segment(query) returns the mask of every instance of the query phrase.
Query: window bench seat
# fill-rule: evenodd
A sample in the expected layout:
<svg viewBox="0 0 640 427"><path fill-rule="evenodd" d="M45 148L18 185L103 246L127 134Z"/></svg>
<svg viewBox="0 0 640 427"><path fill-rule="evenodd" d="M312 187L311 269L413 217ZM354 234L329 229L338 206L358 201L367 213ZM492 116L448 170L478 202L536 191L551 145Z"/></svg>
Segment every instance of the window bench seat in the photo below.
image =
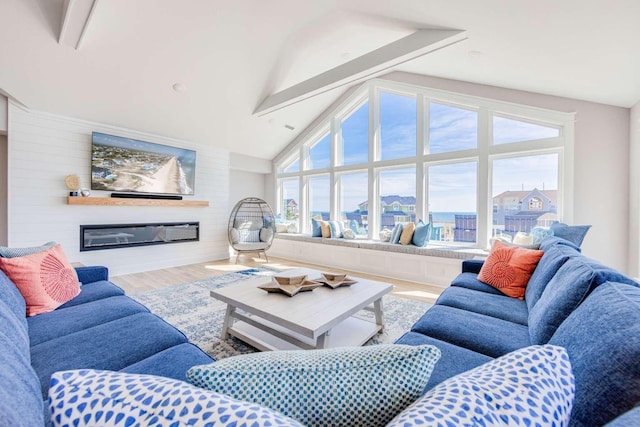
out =
<svg viewBox="0 0 640 427"><path fill-rule="evenodd" d="M336 239L313 237L307 234L277 233L269 253L274 256L354 271L421 283L447 287L459 273L463 260L487 256L488 252L477 248L465 247L439 247L435 246L419 247L412 245L403 245L364 239Z"/></svg>

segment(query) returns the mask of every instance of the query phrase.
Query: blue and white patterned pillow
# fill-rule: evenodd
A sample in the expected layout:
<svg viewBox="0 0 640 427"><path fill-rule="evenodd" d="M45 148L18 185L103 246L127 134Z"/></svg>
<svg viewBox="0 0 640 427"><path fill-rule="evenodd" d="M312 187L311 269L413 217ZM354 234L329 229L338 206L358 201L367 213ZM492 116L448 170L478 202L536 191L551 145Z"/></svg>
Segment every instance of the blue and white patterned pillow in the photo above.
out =
<svg viewBox="0 0 640 427"><path fill-rule="evenodd" d="M558 346L545 345L527 347L513 352L442 382L426 393L423 397L397 416L387 427L430 426L568 426L574 398L575 384L570 362L566 350Z"/></svg>
<svg viewBox="0 0 640 427"><path fill-rule="evenodd" d="M240 239L239 240L240 243L255 243L260 242L260 229L256 230L250 230L240 229L239 232Z"/></svg>
<svg viewBox="0 0 640 427"><path fill-rule="evenodd" d="M93 370L72 370L53 373L51 379L49 393L51 418L53 426L129 426L138 425L154 427L195 425L200 426L300 426L300 424L267 408L263 408L255 404L236 400L213 392L200 389L181 381L157 376Z"/></svg>
<svg viewBox="0 0 640 427"><path fill-rule="evenodd" d="M21 257L33 254L42 252L53 247L57 244L54 240L46 243L41 246L34 247L18 248L12 248L8 247L0 246L0 257L6 258L10 258Z"/></svg>
<svg viewBox="0 0 640 427"><path fill-rule="evenodd" d="M440 350L433 346L379 345L375 346L304 351L284 351L259 353L230 357L211 364L192 367L186 375L192 384L242 400L249 401L274 409L308 426L367 426L384 425L419 397L425 386L440 355Z"/></svg>

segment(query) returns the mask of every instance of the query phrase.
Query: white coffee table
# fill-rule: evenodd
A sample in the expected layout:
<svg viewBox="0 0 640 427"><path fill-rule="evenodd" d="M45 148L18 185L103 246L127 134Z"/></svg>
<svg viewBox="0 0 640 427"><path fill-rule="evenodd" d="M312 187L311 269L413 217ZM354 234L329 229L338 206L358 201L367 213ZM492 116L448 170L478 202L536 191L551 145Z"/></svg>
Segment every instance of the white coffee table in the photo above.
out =
<svg viewBox="0 0 640 427"><path fill-rule="evenodd" d="M289 297L283 294L265 292L256 286L270 282L272 277L262 276L255 277L210 292L211 296L228 304L221 334L222 340L232 335L260 350L317 349L321 348L363 345L383 328L383 316L382 297L393 289L391 284L349 276L359 282L350 286L334 289L324 286ZM320 271L309 269L295 269L277 274L283 276L296 276L305 274L312 280L320 277ZM362 309L372 311L375 315L375 322L351 317Z"/></svg>

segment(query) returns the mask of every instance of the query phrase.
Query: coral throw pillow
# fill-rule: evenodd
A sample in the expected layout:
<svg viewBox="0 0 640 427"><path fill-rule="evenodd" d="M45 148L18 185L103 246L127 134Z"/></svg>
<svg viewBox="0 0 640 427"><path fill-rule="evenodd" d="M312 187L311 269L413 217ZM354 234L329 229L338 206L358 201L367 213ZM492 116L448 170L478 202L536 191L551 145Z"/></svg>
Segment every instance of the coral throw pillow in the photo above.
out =
<svg viewBox="0 0 640 427"><path fill-rule="evenodd" d="M496 288L508 296L523 300L524 298L526 286L539 261L544 253L542 250L535 250L527 249L516 246L510 246L500 241L495 241L488 259L484 263L478 276L479 280Z"/></svg>
<svg viewBox="0 0 640 427"><path fill-rule="evenodd" d="M31 316L52 311L77 296L80 292L80 285L74 269L67 259L59 244L42 252L15 258L0 258L0 268L14 283L26 301L27 311L27 316Z"/></svg>

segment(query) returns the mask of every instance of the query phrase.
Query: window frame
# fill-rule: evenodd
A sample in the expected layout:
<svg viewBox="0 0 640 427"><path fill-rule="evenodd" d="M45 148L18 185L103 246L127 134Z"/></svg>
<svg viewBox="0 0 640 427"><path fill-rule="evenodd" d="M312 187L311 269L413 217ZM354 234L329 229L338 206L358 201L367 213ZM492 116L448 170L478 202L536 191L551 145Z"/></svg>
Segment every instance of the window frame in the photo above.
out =
<svg viewBox="0 0 640 427"><path fill-rule="evenodd" d="M379 79L372 79L357 88L339 105L323 114L316 126L306 129L284 150L274 160L277 184L282 178L300 178L299 226L305 224L300 232L310 232L307 218L301 218L309 212L306 185L308 175L328 174L330 183L330 214L332 219L340 218L340 174L368 172L368 199L369 239L378 238L380 212L379 199L379 170L403 167L416 167L416 218L428 218L428 184L427 170L430 165L471 161L477 161L477 215L478 225L477 246L487 247L492 228L491 220L493 215L492 178L492 163L495 158L521 156L550 153L558 153L558 187L557 210L559 218L566 222L573 222L573 154L575 113L567 113L497 100ZM408 96L415 96L417 105L416 140L416 156L380 161L380 92ZM429 141L429 102L475 111L478 115L478 136L477 147L473 149L431 154L427 152ZM342 122L367 102L369 110L368 131L368 162L350 165L343 165L341 129ZM492 128L494 116L560 129L558 137L499 144L493 144ZM323 169L307 170L308 148L325 136L328 130L331 136L331 167ZM297 155L300 160L300 172L283 173L282 165L295 159Z"/></svg>

